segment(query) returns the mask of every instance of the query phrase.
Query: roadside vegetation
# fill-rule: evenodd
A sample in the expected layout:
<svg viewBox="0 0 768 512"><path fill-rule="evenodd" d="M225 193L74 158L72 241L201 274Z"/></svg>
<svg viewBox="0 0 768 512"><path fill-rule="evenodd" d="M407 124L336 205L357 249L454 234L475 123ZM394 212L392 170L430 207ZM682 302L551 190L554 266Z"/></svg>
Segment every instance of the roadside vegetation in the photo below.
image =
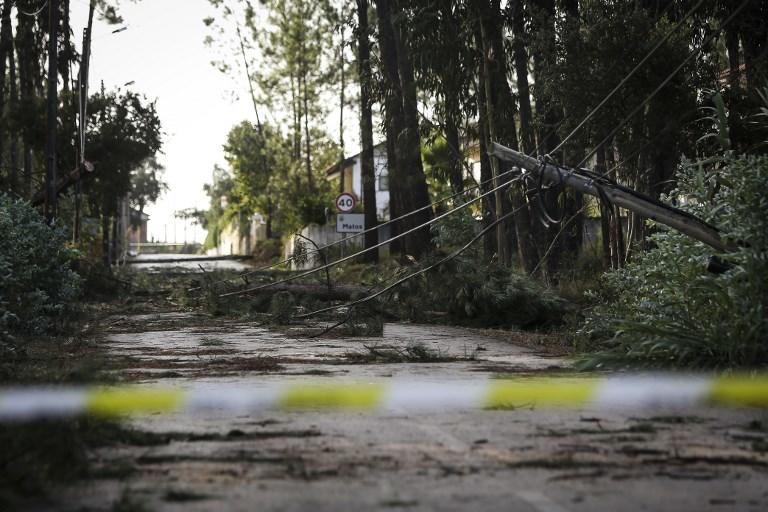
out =
<svg viewBox="0 0 768 512"><path fill-rule="evenodd" d="M81 277L71 269L74 261L78 258L78 252L67 245L67 235L65 230L58 226L52 229L38 212L23 201L13 199L5 195L0 195L0 231L3 235L3 242L0 246L0 343L5 343L7 348L13 344L13 332L29 335L39 335L62 330L77 311L76 302L80 295Z"/></svg>
<svg viewBox="0 0 768 512"><path fill-rule="evenodd" d="M71 69L84 64L69 27L69 2L54 3L62 9L58 75L45 76L48 9L26 2L3 2L0 16L0 385L85 383L109 380L99 372L98 324L111 312L194 311L207 322L219 316L310 336L382 336L386 321L429 322L537 333L543 339L565 338L585 369L631 368L762 369L768 365L768 76L765 2L409 0L275 0L258 4L240 0L210 0L212 16L202 21L218 68L229 75L244 71L254 109L221 140L226 166L214 168L207 211L179 210L179 216L197 219L208 231L207 248L218 247L229 234L241 237L263 224L264 239L250 247L254 265L276 265L248 272L137 272L123 267L125 231L164 190L161 125L154 101L130 90L99 90L84 98L82 113ZM15 494L35 495L52 482L89 475L88 448L133 435L105 422L78 419L32 425L0 425L0 479L0 507ZM591 198L512 170L489 156L492 141L570 168L590 167L596 179L618 183L686 210L718 228L733 250L717 255L701 244L599 198ZM285 242L307 225L333 222L333 196L353 188L369 202L357 206L369 228L386 219L402 218L388 227L392 236L414 231L392 242L385 257L375 249L342 265L290 282L304 263L332 262L343 255L339 245L317 253L311 244L296 242L292 262L282 263ZM404 362L441 361L445 356L417 343L402 350L374 343L348 360ZM60 186L57 211L42 219L45 163L56 160L62 177L80 176ZM58 86L57 145L51 156L45 146L46 79ZM98 0L92 4L103 19L119 23L118 1ZM346 245L344 254L379 243L375 232ZM267 357L242 364L244 370L279 368L279 362ZM375 211L376 182L391 198L385 212ZM475 203L427 228L422 225L470 200ZM387 158L386 171L374 165L374 139ZM360 175L349 184L350 152L355 153ZM350 147L349 131L360 134L359 149ZM202 348L222 351L213 338ZM516 176L494 193L494 184ZM611 91L626 76L619 95ZM710 260L718 273L704 270Z"/></svg>
<svg viewBox="0 0 768 512"><path fill-rule="evenodd" d="M723 254L713 254L711 249L671 230L658 226L648 240L650 249L639 254L624 268L604 275L598 288L589 294L596 304L589 310L576 338L585 355L581 365L586 368L621 367L760 368L768 365L768 201L765 192L768 182L768 157L764 154L738 153L730 148L727 126L721 125L714 138L722 145L721 152L701 160L685 162L678 171L676 188L666 198L720 228L722 237L730 243L734 250ZM768 127L768 100L766 105L753 120L756 129ZM709 273L705 269L708 264L715 267Z"/></svg>

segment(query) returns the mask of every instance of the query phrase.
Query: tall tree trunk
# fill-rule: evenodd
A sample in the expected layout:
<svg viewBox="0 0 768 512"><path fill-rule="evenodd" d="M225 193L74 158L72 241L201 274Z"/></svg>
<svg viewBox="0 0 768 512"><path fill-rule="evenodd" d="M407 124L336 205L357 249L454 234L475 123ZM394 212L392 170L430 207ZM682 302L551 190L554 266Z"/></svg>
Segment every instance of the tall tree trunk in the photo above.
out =
<svg viewBox="0 0 768 512"><path fill-rule="evenodd" d="M18 107L18 99L17 70L13 36L11 27L9 44L8 59L9 82L8 112L14 112ZM18 140L18 131L15 126L12 126L8 134L10 138L10 184L12 193L19 194L18 173L19 169ZM10 28L10 12L7 21Z"/></svg>
<svg viewBox="0 0 768 512"><path fill-rule="evenodd" d="M389 212L390 220L399 217L404 213L404 208L402 204L403 197L403 193L401 192L402 184L399 179L401 173L398 167L396 144L396 136L391 135L397 133L398 121L395 119L397 107L391 94L387 94L385 101L385 121L387 165L389 180ZM402 254L406 252L404 243L402 237L389 243L390 253L397 253ZM393 238L407 229L402 220L390 224L390 236Z"/></svg>
<svg viewBox="0 0 768 512"><path fill-rule="evenodd" d="M487 137L486 148L493 142L500 140L496 133L496 99L493 94L494 80L491 75L489 61L492 57L493 51L485 26L486 21L482 20L481 25L481 34L482 38L481 45L483 58L482 63L482 73L484 77L486 119L487 123L486 132ZM502 192L499 188L501 183L498 177L499 173L499 160L492 157L490 161L494 190L494 214L495 220L501 219L504 213L504 202L502 198ZM496 252L499 263L507 267L510 263L509 248L505 223L498 223L495 230L496 236Z"/></svg>
<svg viewBox="0 0 768 512"><path fill-rule="evenodd" d="M391 18L396 50L402 95L402 106L404 129L399 138L403 167L406 171L406 189L409 193L409 212L431 204L421 156L421 142L419 130L419 121L417 89L407 36L407 32L400 20L404 19L403 0L394 0L392 5L396 10ZM412 256L418 257L428 252L432 248L430 229L426 227L407 238L408 250ZM428 208L411 216L411 228L421 225L432 219L432 210Z"/></svg>
<svg viewBox="0 0 768 512"><path fill-rule="evenodd" d="M486 106L488 118L489 138L494 138L499 142L514 149L518 148L515 114L516 105L507 80L507 56L505 50L501 19L500 0L483 0L480 9L480 21L484 36L483 41L486 81ZM519 187L513 186L511 196L511 207L515 210L513 238L505 229L505 246L510 250L509 243L514 237L520 265L527 272L531 272L536 265L537 253L531 230L531 222L527 204ZM506 211L496 206L497 215Z"/></svg>
<svg viewBox="0 0 768 512"><path fill-rule="evenodd" d="M475 94L477 99L478 111L480 167L480 181L485 184L481 186L481 193L488 193L492 188L492 173L489 154L487 150L488 130L488 121L485 97L485 79L483 70L483 57L479 56L476 74L478 78L476 83ZM482 221L485 229L493 223L495 207L493 195L486 195L482 201ZM483 239L483 245L485 257L489 262L495 253L497 244L495 232L490 230ZM482 37L479 28L479 23L476 23L475 37L477 41L481 41Z"/></svg>
<svg viewBox="0 0 768 512"><path fill-rule="evenodd" d="M559 260L554 261L550 271L558 272L563 265L576 261L582 249L583 244L584 216L583 210L584 202L583 194L566 188L562 192L562 214L563 222L569 223L564 226L555 226L562 230L562 250ZM565 24L564 35L566 50L566 59L571 62L570 67L575 69L581 57L578 49L580 45L580 24L578 0L563 0L562 3L566 18ZM558 124L564 119L565 114L559 104L555 110L558 117ZM571 157L581 160L583 156L583 148L577 143L576 155ZM562 161L566 160L564 153ZM580 112L578 118L582 117Z"/></svg>
<svg viewBox="0 0 768 512"><path fill-rule="evenodd" d="M10 170L4 184L4 178L2 172L5 163L4 154L4 143L8 133L6 109L6 73L8 60L13 58L11 17L10 14L12 2L6 1L3 5L0 17L0 189L4 188L9 192L13 193L15 189L15 176L13 176L13 169Z"/></svg>
<svg viewBox="0 0 768 512"><path fill-rule="evenodd" d="M17 23L16 46L18 57L19 85L20 93L20 109L30 108L34 100L35 82L35 74L39 66L34 32L34 19L22 13L20 9L17 15ZM28 124L21 125L20 133L22 138L23 154L23 197L30 198L32 194L33 172L33 152L34 141Z"/></svg>
<svg viewBox="0 0 768 512"><path fill-rule="evenodd" d="M301 148L301 141L302 137L301 132L301 110L297 90L297 78L291 73L290 78L291 105L292 109L293 139L293 160L298 161L300 160L302 151Z"/></svg>
<svg viewBox="0 0 768 512"><path fill-rule="evenodd" d="M387 124L387 139L396 160L394 168L395 173L390 175L390 193L391 201L398 202L402 214L429 204L429 197L422 165L420 151L420 140L418 132L418 113L416 99L416 86L410 61L406 51L407 45L399 28L393 24L393 7L397 8L397 2L393 3L388 0L376 0L382 65L389 91L385 103L386 114L389 120ZM431 246L429 229L425 228L406 237L402 248L403 252L418 257L428 251ZM432 210L426 209L421 212L413 215L401 222L401 229L411 229L423 224L432 218Z"/></svg>
<svg viewBox="0 0 768 512"><path fill-rule="evenodd" d="M63 50L59 56L59 60L62 79L62 89L67 92L70 90L70 67L73 55L73 50L71 42L70 11L70 0L63 0L62 4L63 12L62 22L63 40Z"/></svg>
<svg viewBox="0 0 768 512"><path fill-rule="evenodd" d="M45 213L46 219L49 224L53 223L58 214L58 192L56 188L58 177L57 139L58 125L58 51L59 15L59 0L48 0L49 21L48 26L49 30L48 53L47 94L46 98L47 108L46 165L46 194Z"/></svg>
<svg viewBox="0 0 768 512"><path fill-rule="evenodd" d="M272 227L273 219L274 211L273 213L274 206L271 197L268 197L267 202L267 210L265 224L265 231L266 231L265 235L268 240L273 238L273 234Z"/></svg>
<svg viewBox="0 0 768 512"><path fill-rule="evenodd" d="M375 0L377 16L381 64L383 77L388 87L385 93L384 104L388 169L390 185L390 218L396 218L407 212L408 208L404 186L406 172L403 167L398 148L400 134L403 130L402 107L402 94L397 63L397 53L390 18L390 9L389 0ZM391 234L394 236L406 231L410 225L404 220L391 224ZM405 241L399 239L390 244L391 251L403 254L407 251Z"/></svg>
<svg viewBox="0 0 768 512"><path fill-rule="evenodd" d="M463 157L459 132L459 120L460 118L458 101L453 93L448 93L445 99L445 109L446 113L445 122L446 140L450 153L449 168L449 176L452 192L455 194L462 192L464 188L463 170L462 163Z"/></svg>
<svg viewBox="0 0 768 512"><path fill-rule="evenodd" d="M528 74L528 55L525 42L527 38L524 30L523 5L522 1L516 0L514 4L512 16L513 42L513 48L519 106L521 148L523 152L529 155L533 155L535 151L535 136L533 128L532 112Z"/></svg>
<svg viewBox="0 0 768 512"><path fill-rule="evenodd" d="M610 230L612 266L615 269L621 268L625 263L626 252L621 215L621 211L618 206L612 205L610 207L612 210ZM609 169L616 167L614 147L612 140L607 145L605 164ZM615 170L614 172L612 178L616 179Z"/></svg>
<svg viewBox="0 0 768 512"><path fill-rule="evenodd" d="M339 54L340 78L340 90L339 113L339 135L340 159L344 161L345 155L344 119L345 108L346 66L344 52L346 43L345 38L345 27L343 22L339 24L340 39ZM343 9L340 13L340 20L344 15Z"/></svg>
<svg viewBox="0 0 768 512"><path fill-rule="evenodd" d="M304 71L302 75L303 89L303 106L304 118L305 140L305 170L307 174L308 188L310 192L314 192L315 188L314 180L312 171L311 156L311 140L309 126L308 94L307 77L307 72L306 65L304 65Z"/></svg>
<svg viewBox="0 0 768 512"><path fill-rule="evenodd" d="M358 71L360 83L360 128L362 149L361 154L361 168L364 214L366 230L370 230L377 225L375 180L372 114L372 94L369 29L368 24L368 0L357 0L358 34ZM372 230L365 234L364 244L367 250L378 244L378 230ZM378 250L370 250L364 254L363 260L370 263L378 263Z"/></svg>
<svg viewBox="0 0 768 512"><path fill-rule="evenodd" d="M460 76L467 71L459 68L461 67L456 59L449 59L440 70L441 82L439 89L443 92L445 135L450 154L449 161L449 179L454 195L464 190L463 157L459 132L461 117L459 94L462 81ZM454 3L452 0L442 0L439 5L445 29L444 37L446 38L448 47L455 48L464 43L459 35L461 19L457 20L452 8Z"/></svg>

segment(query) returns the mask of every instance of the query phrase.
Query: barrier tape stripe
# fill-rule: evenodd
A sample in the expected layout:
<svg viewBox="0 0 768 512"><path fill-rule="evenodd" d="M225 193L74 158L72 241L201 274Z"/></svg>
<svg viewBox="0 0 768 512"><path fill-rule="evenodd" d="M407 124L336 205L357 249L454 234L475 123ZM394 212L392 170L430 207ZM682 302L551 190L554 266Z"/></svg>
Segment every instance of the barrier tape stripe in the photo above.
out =
<svg viewBox="0 0 768 512"><path fill-rule="evenodd" d="M698 376L636 375L602 378L552 378L425 381L395 379L371 383L327 381L292 383L269 383L251 386L232 384L199 384L189 389L134 386L81 388L49 387L0 389L0 421L9 421L76 416L82 414L105 417L154 412L170 413L227 412L250 413L272 410L338 409L424 412L469 409L506 409L527 406L576 408L583 407L637 409L645 407L710 405L736 407L768 407L768 375Z"/></svg>

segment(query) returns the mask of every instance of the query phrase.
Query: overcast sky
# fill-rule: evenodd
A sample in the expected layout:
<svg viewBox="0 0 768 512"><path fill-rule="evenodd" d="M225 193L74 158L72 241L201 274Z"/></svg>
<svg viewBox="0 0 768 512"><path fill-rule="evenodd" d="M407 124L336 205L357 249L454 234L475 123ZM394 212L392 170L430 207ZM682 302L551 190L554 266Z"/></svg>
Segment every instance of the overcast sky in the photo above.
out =
<svg viewBox="0 0 768 512"><path fill-rule="evenodd" d="M122 88L145 94L151 100L157 99L157 108L165 135L161 160L166 168L165 178L170 188L157 204L148 208L150 238L173 241L174 227L177 241L183 241L184 222L174 219L173 211L189 207L206 208L208 201L202 188L204 183L209 182L214 164L224 165L222 146L230 127L244 119L252 120L253 112L250 102L246 102L247 84L242 76L225 76L209 64L217 55L202 43L207 30L201 21L213 12L207 0L144 0L138 3L121 2L121 11L128 29L112 35L116 27L97 20L94 24L90 76L91 92L97 90L102 80L107 89ZM88 1L84 0L71 0L73 28L79 50L83 27L87 20ZM187 239L202 241L203 231L187 226ZM233 99L232 92L240 96Z"/></svg>

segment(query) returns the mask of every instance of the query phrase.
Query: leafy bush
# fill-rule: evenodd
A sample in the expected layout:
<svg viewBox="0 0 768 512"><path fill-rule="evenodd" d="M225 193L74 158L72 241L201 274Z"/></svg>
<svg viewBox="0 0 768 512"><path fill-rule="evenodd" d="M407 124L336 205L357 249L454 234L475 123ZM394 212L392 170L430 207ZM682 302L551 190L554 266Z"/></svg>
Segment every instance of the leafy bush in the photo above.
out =
<svg viewBox="0 0 768 512"><path fill-rule="evenodd" d="M73 310L73 301L78 297L80 290L80 277L69 268L77 252L66 246L67 236L62 229L49 227L38 212L25 203L0 195L0 233L4 234L0 248L0 336L13 332L40 333L59 326Z"/></svg>
<svg viewBox="0 0 768 512"><path fill-rule="evenodd" d="M462 255L406 283L394 291L390 303L396 306L399 315L417 321L429 320L430 310L436 308L448 314L448 320L461 324L488 327L520 327L525 328L544 327L561 324L568 309L566 302L526 277L506 268L491 264L483 265L476 259Z"/></svg>
<svg viewBox="0 0 768 512"><path fill-rule="evenodd" d="M764 193L768 185L768 157L727 153L722 156L683 165L678 174L678 187L669 198L681 204L682 208L703 218L721 229L723 237L736 245L735 251L717 256L730 265L730 270L720 275L706 272L705 265L713 250L683 235L659 226L659 232L650 238L654 247L622 270L604 275L602 288L597 296L601 304L589 314L579 333L584 348L598 348L599 352L584 358L583 365L590 368L606 366L683 366L699 368L752 367L768 364L768 196Z"/></svg>
<svg viewBox="0 0 768 512"><path fill-rule="evenodd" d="M290 323L290 320L294 313L294 309L296 305L296 301L293 295L287 291L279 291L272 296L269 311L272 323L278 325L284 325Z"/></svg>

